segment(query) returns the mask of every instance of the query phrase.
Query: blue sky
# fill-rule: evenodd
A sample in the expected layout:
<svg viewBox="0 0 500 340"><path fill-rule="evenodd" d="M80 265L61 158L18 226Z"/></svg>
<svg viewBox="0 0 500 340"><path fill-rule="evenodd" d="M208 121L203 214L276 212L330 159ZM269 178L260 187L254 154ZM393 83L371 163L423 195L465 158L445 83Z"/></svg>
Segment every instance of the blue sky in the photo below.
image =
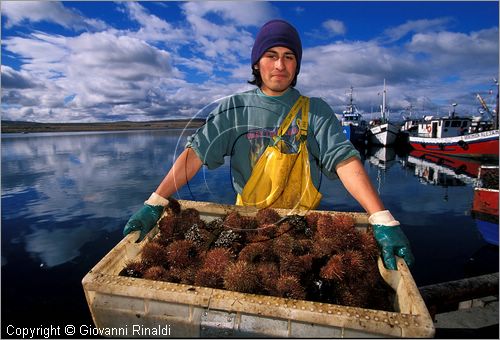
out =
<svg viewBox="0 0 500 340"><path fill-rule="evenodd" d="M305 95L322 97L340 114L348 101L347 93L350 86L354 87L354 100L367 117L375 117L381 102L380 92L385 78L392 119L397 119L411 105L414 117L424 114L447 115L455 102L457 113L465 115L477 115L479 106L476 94L481 94L489 105L494 106L495 84L499 70L498 1L366 1L289 1L268 2L260 1L216 1L178 2L174 1L116 2L73 1L69 2L21 1L2 1L2 119L47 122L84 122L129 120L133 121L192 117L207 113L205 107L222 97L253 88L245 82L251 78L250 53L256 32L268 19L281 18L293 23L301 34L304 50L297 88Z"/></svg>

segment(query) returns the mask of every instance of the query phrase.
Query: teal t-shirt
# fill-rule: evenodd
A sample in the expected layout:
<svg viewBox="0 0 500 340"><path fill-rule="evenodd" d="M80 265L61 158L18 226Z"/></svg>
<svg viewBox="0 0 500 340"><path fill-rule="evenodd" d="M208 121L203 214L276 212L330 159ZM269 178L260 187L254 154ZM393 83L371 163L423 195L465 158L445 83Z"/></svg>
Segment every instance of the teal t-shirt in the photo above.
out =
<svg viewBox="0 0 500 340"><path fill-rule="evenodd" d="M222 100L214 110L208 115L206 123L188 138L187 147L192 148L205 165L211 170L224 164L224 158L230 155L232 179L235 190L240 194L251 174L254 165L267 146L273 142L272 137L276 135L280 125L300 95L299 91L293 88L288 89L282 96L267 96L259 88L233 95ZM310 102L307 142L313 183L320 191L321 172L331 179L337 178L335 168L341 162L353 156L360 158L359 153L345 136L339 122L330 106L321 98L311 97ZM299 132L295 118L284 138L289 152L296 152L298 148L298 142L295 135ZM301 111L296 117L300 117Z"/></svg>

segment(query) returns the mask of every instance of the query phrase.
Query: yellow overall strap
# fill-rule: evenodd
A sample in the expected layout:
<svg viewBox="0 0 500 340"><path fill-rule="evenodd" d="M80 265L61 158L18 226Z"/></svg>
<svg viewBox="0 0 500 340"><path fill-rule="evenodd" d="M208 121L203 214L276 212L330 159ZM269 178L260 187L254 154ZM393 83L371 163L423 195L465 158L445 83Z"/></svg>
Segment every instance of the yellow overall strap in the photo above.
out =
<svg viewBox="0 0 500 340"><path fill-rule="evenodd" d="M302 97L304 98L304 102L302 108L302 114L301 119L297 121L297 124L300 130L300 132L296 137L297 139L301 139L302 143L306 141L308 125L308 120L309 106L310 102L308 97Z"/></svg>
<svg viewBox="0 0 500 340"><path fill-rule="evenodd" d="M304 115L305 103L303 102L307 102L307 111L305 112L308 112L309 104L309 98L302 96L300 96L297 100L294 105L285 118L282 123L278 130L277 135L278 136L280 137L284 135L288 129L291 123L297 114L300 109L302 108L302 115ZM306 130L307 128L307 118L306 120Z"/></svg>

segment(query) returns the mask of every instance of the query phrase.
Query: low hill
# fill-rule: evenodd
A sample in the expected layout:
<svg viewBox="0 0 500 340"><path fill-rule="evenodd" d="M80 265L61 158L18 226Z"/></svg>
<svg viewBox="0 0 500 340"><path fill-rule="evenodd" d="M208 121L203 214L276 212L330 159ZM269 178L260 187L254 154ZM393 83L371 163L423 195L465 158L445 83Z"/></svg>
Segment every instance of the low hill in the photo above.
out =
<svg viewBox="0 0 500 340"><path fill-rule="evenodd" d="M189 119L184 120L164 120L137 122L128 121L110 122L82 123L44 123L20 121L1 121L1 133L18 133L41 132L66 132L89 131L106 131L129 130L156 129L187 128L196 128L202 126L206 120L203 119Z"/></svg>

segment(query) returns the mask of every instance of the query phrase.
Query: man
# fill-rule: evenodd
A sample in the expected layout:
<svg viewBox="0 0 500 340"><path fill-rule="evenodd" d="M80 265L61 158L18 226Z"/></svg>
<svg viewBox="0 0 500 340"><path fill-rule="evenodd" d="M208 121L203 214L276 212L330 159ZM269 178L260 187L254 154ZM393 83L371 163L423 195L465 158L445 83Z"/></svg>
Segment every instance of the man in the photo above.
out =
<svg viewBox="0 0 500 340"><path fill-rule="evenodd" d="M186 147L156 190L137 213L132 216L125 227L124 235L136 229L141 231L141 239L156 223L168 202L168 198L195 175L203 164L212 169L224 164L224 156L232 156L231 170L234 187L238 193L237 204L246 205L310 209L316 208L322 195L317 191L322 173L332 179L338 177L349 192L367 212L386 267L395 270L396 264L395 255L403 257L410 266L414 260L406 237L393 217L385 208L369 179L359 158L359 153L345 137L340 124L330 106L321 99L304 97L294 88L300 69L302 54L302 47L299 35L295 28L283 20L272 20L264 25L259 32L252 49L251 63L254 79L248 83L256 85L256 89L231 96L222 101L210 114L205 125L189 138ZM291 159L284 167L277 158Z"/></svg>

